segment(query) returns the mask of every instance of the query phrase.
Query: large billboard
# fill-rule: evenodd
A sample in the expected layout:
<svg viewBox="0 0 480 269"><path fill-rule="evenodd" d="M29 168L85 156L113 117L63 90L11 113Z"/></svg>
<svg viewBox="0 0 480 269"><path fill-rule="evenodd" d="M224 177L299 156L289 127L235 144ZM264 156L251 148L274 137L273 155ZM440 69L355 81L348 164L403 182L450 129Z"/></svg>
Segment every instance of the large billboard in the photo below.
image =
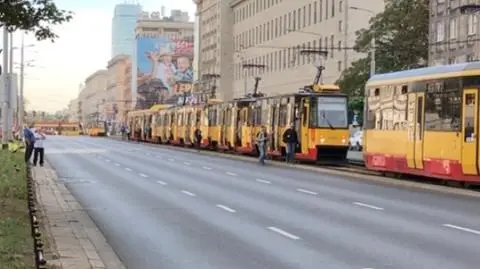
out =
<svg viewBox="0 0 480 269"><path fill-rule="evenodd" d="M168 104L179 103L181 99L185 99L186 94L183 89L190 89L193 87L185 85L192 85L193 81L192 61L193 59L193 44L192 40L184 39L172 39L165 37L138 37L136 45L137 81L136 93L131 96L136 96L135 105L135 109L147 109L156 104Z"/></svg>

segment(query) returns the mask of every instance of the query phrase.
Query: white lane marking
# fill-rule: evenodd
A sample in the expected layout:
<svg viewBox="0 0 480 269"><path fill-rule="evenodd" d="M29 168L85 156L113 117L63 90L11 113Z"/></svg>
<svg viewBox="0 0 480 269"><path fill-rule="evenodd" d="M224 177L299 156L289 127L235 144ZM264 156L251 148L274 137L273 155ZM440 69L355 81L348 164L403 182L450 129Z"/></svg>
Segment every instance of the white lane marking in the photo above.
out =
<svg viewBox="0 0 480 269"><path fill-rule="evenodd" d="M129 168L125 168L126 171L131 171L133 170Z"/></svg>
<svg viewBox="0 0 480 269"><path fill-rule="evenodd" d="M184 165L188 165L186 166L192 165L188 162L184 162Z"/></svg>
<svg viewBox="0 0 480 269"><path fill-rule="evenodd" d="M150 157L151 153L147 153L149 152L145 153L145 155L149 155Z"/></svg>
<svg viewBox="0 0 480 269"><path fill-rule="evenodd" d="M219 204L218 204L215 206L231 213L235 213L237 211L226 206Z"/></svg>
<svg viewBox="0 0 480 269"><path fill-rule="evenodd" d="M227 175L233 176L237 176L237 174L232 172L226 172Z"/></svg>
<svg viewBox="0 0 480 269"><path fill-rule="evenodd" d="M212 168L211 167L203 166L203 169L208 170L212 170Z"/></svg>
<svg viewBox="0 0 480 269"><path fill-rule="evenodd" d="M158 184L162 185L166 186L164 185L169 185L167 183L159 180L160 181L157 181Z"/></svg>
<svg viewBox="0 0 480 269"><path fill-rule="evenodd" d="M318 194L317 192L309 191L311 190L301 189L297 189L298 192L300 192L312 195L318 195Z"/></svg>
<svg viewBox="0 0 480 269"><path fill-rule="evenodd" d="M111 160L107 159L104 160L107 162L111 162Z"/></svg>
<svg viewBox="0 0 480 269"><path fill-rule="evenodd" d="M443 224L444 227L446 227L462 231L472 233L478 235L480 235L480 231L464 227L454 225L450 224Z"/></svg>
<svg viewBox="0 0 480 269"><path fill-rule="evenodd" d="M195 194L184 190L180 191L185 194L193 197L196 196Z"/></svg>
<svg viewBox="0 0 480 269"><path fill-rule="evenodd" d="M121 165L118 163L113 164L118 167L119 166Z"/></svg>
<svg viewBox="0 0 480 269"><path fill-rule="evenodd" d="M156 155L157 158L162 158L162 156L160 155Z"/></svg>
<svg viewBox="0 0 480 269"><path fill-rule="evenodd" d="M148 177L148 175L141 173L139 173L139 176L146 178Z"/></svg>
<svg viewBox="0 0 480 269"><path fill-rule="evenodd" d="M379 207L372 205L359 202L355 202L352 204L359 206L368 208L376 210L384 210L384 208Z"/></svg>
<svg viewBox="0 0 480 269"><path fill-rule="evenodd" d="M172 158L167 159L171 162L172 162L176 161Z"/></svg>
<svg viewBox="0 0 480 269"><path fill-rule="evenodd" d="M256 179L257 182L265 184L271 184L271 182L266 180L260 179Z"/></svg>
<svg viewBox="0 0 480 269"><path fill-rule="evenodd" d="M296 240L300 239L301 238L297 236L289 233L279 228L275 227L271 226L273 227L266 227L270 230L277 233L282 235L286 237L291 239Z"/></svg>

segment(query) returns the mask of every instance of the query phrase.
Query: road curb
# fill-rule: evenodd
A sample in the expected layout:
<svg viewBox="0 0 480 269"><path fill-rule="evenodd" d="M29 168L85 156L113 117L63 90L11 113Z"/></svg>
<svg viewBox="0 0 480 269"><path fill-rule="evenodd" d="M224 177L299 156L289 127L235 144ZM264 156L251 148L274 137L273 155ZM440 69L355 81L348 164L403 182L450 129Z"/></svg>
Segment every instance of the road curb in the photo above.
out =
<svg viewBox="0 0 480 269"><path fill-rule="evenodd" d="M393 186L408 189L413 189L448 194L471 197L474 198L480 198L480 192L478 192L466 189L458 189L451 187L411 181L408 181L386 177L378 175L370 175L362 173L354 174L345 171L341 171L312 166L297 164L290 164L271 160L270 165L284 168L295 169L312 172L321 173L324 175L329 175L338 176L352 181L367 182L367 181L381 184L387 186ZM178 147L166 145L143 143L141 144L171 150L176 150L184 152L193 153L200 155L219 157L235 160L240 160L254 163L258 161L255 158L212 151ZM109 139L118 141L127 142L118 137L107 137L103 139Z"/></svg>

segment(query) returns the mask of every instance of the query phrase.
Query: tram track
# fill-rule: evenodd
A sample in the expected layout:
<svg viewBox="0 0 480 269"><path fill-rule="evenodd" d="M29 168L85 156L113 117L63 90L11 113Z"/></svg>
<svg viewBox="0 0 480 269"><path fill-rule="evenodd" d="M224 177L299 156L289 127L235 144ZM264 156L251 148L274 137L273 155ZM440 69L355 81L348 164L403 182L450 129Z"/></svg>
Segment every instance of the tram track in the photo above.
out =
<svg viewBox="0 0 480 269"><path fill-rule="evenodd" d="M297 164L314 168L314 167L344 173L348 177L355 177L355 175L372 176L379 177L392 180L392 182L401 182L399 181L446 187L448 188L460 190L472 191L480 193L480 186L466 186L456 185L450 182L441 181L434 179L412 175L402 175L385 172L368 170L360 160L348 160L348 163L344 164L316 164L300 162L295 162ZM160 144L148 141L141 141L141 143L153 146L163 147L173 149L179 149L190 152L205 153L211 153L220 155L227 155L231 157L244 157L252 159L256 157L254 156L231 151L220 151L209 149L205 149L197 150L192 147L184 147L176 145L166 144ZM283 160L276 158L267 159L276 163L284 162ZM112 138L117 140L124 141L120 138Z"/></svg>

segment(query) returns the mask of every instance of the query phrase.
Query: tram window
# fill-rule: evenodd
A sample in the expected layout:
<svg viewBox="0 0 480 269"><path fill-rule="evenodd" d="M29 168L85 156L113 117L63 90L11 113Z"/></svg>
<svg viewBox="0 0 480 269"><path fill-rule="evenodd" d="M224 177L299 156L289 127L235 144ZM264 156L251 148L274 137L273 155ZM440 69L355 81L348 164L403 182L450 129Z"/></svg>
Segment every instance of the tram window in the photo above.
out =
<svg viewBox="0 0 480 269"><path fill-rule="evenodd" d="M418 127L419 133L418 131L419 140L422 140L423 138L423 120L422 122L423 116L422 112L423 110L423 97L418 97L417 102L417 117L416 122Z"/></svg>
<svg viewBox="0 0 480 269"><path fill-rule="evenodd" d="M457 131L461 130L461 122L460 118L462 106L461 108L462 93L459 81L458 79L449 79L451 80L440 81L436 81L428 83L425 99L425 130L429 131Z"/></svg>
<svg viewBox="0 0 480 269"><path fill-rule="evenodd" d="M464 138L465 142L469 142L473 141L474 137L473 138L474 133L475 123L475 99L476 95L474 94L466 94L465 97L465 113L464 118L465 122L464 131Z"/></svg>
<svg viewBox="0 0 480 269"><path fill-rule="evenodd" d="M279 108L279 125L282 126L287 126L287 115L288 109L286 105L281 105Z"/></svg>

